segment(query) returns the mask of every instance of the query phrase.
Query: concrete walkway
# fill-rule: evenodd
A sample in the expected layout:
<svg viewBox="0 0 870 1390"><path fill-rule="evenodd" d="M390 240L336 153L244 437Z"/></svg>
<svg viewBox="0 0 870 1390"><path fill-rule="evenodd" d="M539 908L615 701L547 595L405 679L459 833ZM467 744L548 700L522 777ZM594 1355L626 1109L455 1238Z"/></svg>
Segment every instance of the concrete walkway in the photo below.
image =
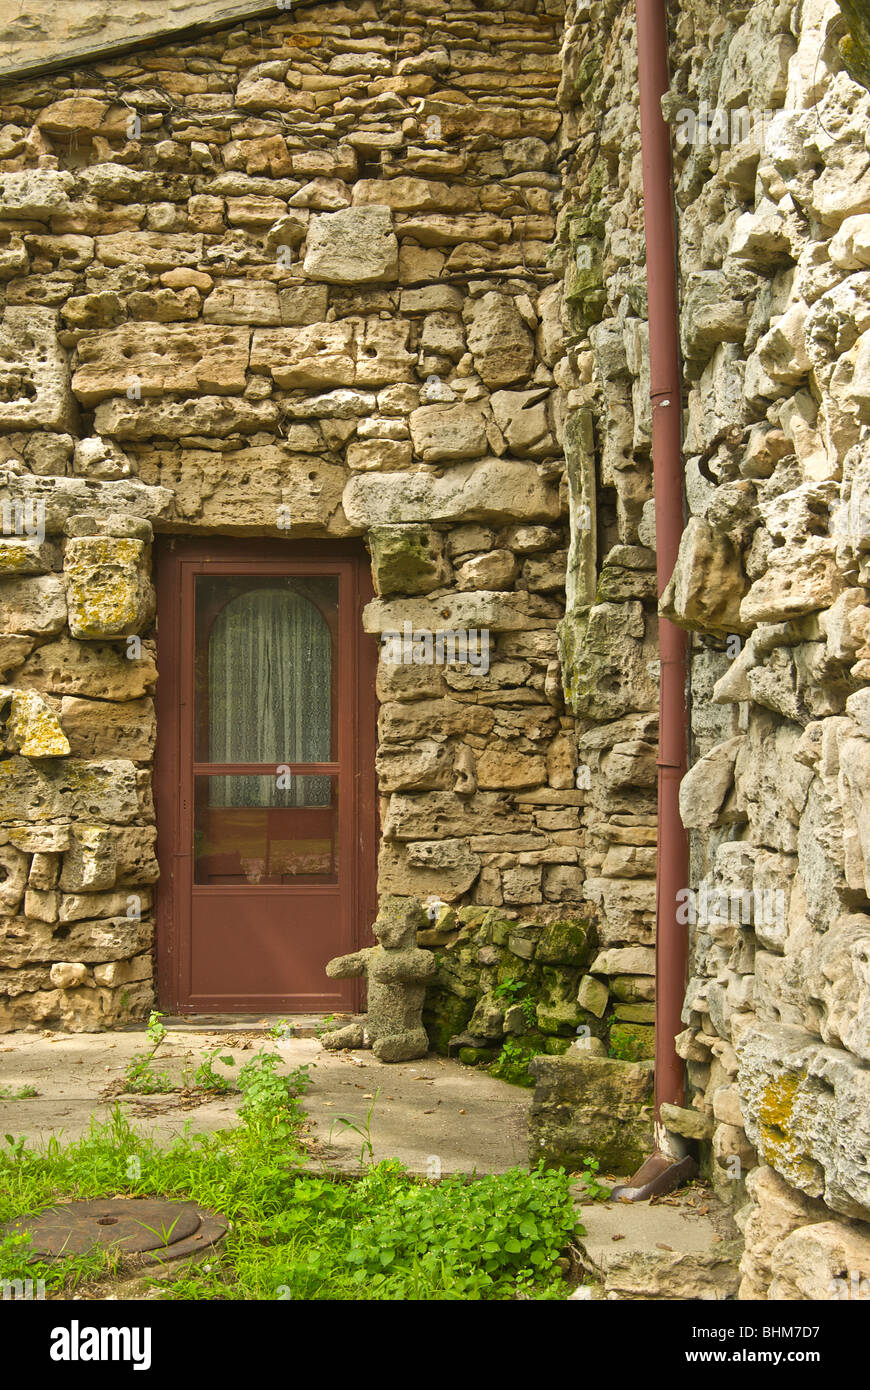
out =
<svg viewBox="0 0 870 1390"><path fill-rule="evenodd" d="M215 1065L230 1078L261 1049L278 1052L287 1071L306 1064L314 1082L304 1099L315 1157L333 1167L356 1169L364 1139L341 1125L339 1116L350 1116L362 1128L374 1101L370 1132L375 1161L394 1156L416 1173L498 1172L527 1163L526 1114L532 1093L435 1055L405 1064L380 1064L369 1051L326 1052L314 1035L314 1019L293 1019L294 1037L275 1041L267 1035L273 1020L258 1020L258 1028L244 1022L217 1025L165 1022L170 1032L154 1058L154 1072L167 1072L178 1086L206 1053L217 1050L234 1058L234 1066ZM93 1116L105 1120L112 1105L119 1102L133 1123L165 1142L189 1127L195 1132L210 1132L233 1125L240 1095L205 1098L192 1087L166 1094L121 1096L116 1093L131 1057L150 1048L143 1029L98 1034L24 1033L0 1035L0 1092L33 1085L38 1094L26 1100L0 1099L0 1131L36 1140L54 1135L70 1141L87 1132Z"/></svg>

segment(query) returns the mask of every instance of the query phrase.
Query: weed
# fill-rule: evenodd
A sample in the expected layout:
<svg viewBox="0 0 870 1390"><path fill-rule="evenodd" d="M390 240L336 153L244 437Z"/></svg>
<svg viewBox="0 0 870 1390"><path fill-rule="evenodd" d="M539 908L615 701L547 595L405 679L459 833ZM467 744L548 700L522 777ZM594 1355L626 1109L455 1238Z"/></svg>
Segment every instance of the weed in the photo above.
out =
<svg viewBox="0 0 870 1390"><path fill-rule="evenodd" d="M170 1300L360 1300L564 1299L566 1290L557 1259L578 1230L566 1173L518 1170L470 1181L461 1175L436 1184L415 1181L395 1159L369 1166L353 1183L311 1172L300 1139L303 1116L297 1097L309 1082L302 1068L290 1078L275 1076L276 1061L260 1054L245 1065L243 1122L231 1131L208 1135L185 1132L164 1149L130 1125L119 1104L79 1140L65 1146L53 1137L34 1149L11 1135L0 1155L0 1222L68 1200L149 1194L195 1202L225 1213L231 1223L223 1250L210 1260L154 1281L156 1296ZM29 1236L0 1239L0 1278L44 1278L47 1298L104 1297L123 1262L118 1254L104 1249L85 1256L33 1260Z"/></svg>
<svg viewBox="0 0 870 1390"><path fill-rule="evenodd" d="M585 1188L585 1195L587 1199L593 1201L603 1199L608 1195L610 1188L598 1181L599 1161L592 1156L588 1155L584 1158L582 1172L578 1175Z"/></svg>
<svg viewBox="0 0 870 1390"><path fill-rule="evenodd" d="M302 1113L297 1104L297 1097L305 1093L311 1083L307 1066L298 1067L288 1076L279 1076L276 1071L282 1060L275 1054L260 1051L241 1068L238 1077L238 1086L244 1097L238 1113L251 1131L262 1137L287 1138L298 1128Z"/></svg>
<svg viewBox="0 0 870 1390"><path fill-rule="evenodd" d="M362 1169L367 1155L370 1165L373 1161L373 1146L371 1138L371 1121L375 1106L380 1095L380 1088L375 1092L364 1122L353 1116L337 1116L330 1129L329 1137L330 1141L336 1125L340 1125L343 1132L347 1130L357 1134L362 1140L359 1162Z"/></svg>
<svg viewBox="0 0 870 1390"><path fill-rule="evenodd" d="M532 1056L537 1055L534 1050L524 1046L509 1037L505 1042L497 1058L489 1065L490 1074L510 1083L526 1087L534 1086L534 1079L528 1071L528 1063Z"/></svg>
<svg viewBox="0 0 870 1390"><path fill-rule="evenodd" d="M520 996L528 987L527 982L521 980L514 977L507 977L492 990L492 997L502 999L511 1004L518 1002Z"/></svg>
<svg viewBox="0 0 870 1390"><path fill-rule="evenodd" d="M125 1073L125 1088L128 1092L145 1093L165 1092L173 1089L173 1083L168 1073L155 1073L153 1069L153 1058L167 1035L167 1030L160 1021L163 1016L159 1011L151 1010L146 1031L146 1036L152 1045L149 1052L135 1054L128 1064Z"/></svg>
<svg viewBox="0 0 870 1390"><path fill-rule="evenodd" d="M36 1088L30 1084L26 1084L16 1089L6 1086L0 1086L0 1099L9 1100L17 1100L35 1097L39 1094Z"/></svg>
<svg viewBox="0 0 870 1390"><path fill-rule="evenodd" d="M215 1061L219 1061L228 1066L234 1066L235 1062L231 1054L221 1054L216 1050L204 1056L194 1074L194 1084L202 1089L223 1094L235 1089L231 1081L217 1072L214 1068Z"/></svg>

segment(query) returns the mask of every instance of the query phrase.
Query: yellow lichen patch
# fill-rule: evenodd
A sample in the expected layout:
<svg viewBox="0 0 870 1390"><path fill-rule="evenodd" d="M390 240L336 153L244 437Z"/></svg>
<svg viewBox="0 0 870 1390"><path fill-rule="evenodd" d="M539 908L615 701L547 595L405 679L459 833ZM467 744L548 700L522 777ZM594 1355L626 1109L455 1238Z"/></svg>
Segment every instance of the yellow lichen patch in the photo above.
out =
<svg viewBox="0 0 870 1390"><path fill-rule="evenodd" d="M65 559L65 571L67 578L70 629L73 636L86 639L121 636L137 632L150 616L152 595L143 568L146 547L143 542L129 538L91 537L75 539L68 544Z"/></svg>
<svg viewBox="0 0 870 1390"><path fill-rule="evenodd" d="M38 695L32 692L14 692L11 697L9 713L7 719L7 738L9 743L26 758L47 758L62 757L70 754L70 745L55 714Z"/></svg>
<svg viewBox="0 0 870 1390"><path fill-rule="evenodd" d="M799 1101L802 1083L806 1081L806 1071L784 1073L767 1081L763 1089L758 1110L759 1126L759 1153L763 1160L801 1188L813 1181L816 1175L816 1166L803 1149L795 1124L795 1110Z"/></svg>
<svg viewBox="0 0 870 1390"><path fill-rule="evenodd" d="M6 539L0 545L0 574L9 574L25 572L33 562L33 553L24 540Z"/></svg>

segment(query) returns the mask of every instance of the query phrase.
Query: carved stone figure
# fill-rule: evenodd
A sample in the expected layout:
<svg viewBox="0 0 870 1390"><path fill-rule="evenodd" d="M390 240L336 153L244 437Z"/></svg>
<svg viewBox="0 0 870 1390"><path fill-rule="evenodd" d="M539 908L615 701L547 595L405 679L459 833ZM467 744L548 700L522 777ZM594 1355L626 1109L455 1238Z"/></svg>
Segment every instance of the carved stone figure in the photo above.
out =
<svg viewBox="0 0 870 1390"><path fill-rule="evenodd" d="M366 975L368 987L368 1013L364 1023L349 1025L324 1035L320 1042L328 1049L370 1047L380 1062L400 1062L424 1056L430 1045L421 1021L426 981L434 974L436 967L432 953L416 947L416 931L428 925L426 915L418 900L401 897L386 897L372 929L380 944L330 960L325 971L330 978L347 978Z"/></svg>

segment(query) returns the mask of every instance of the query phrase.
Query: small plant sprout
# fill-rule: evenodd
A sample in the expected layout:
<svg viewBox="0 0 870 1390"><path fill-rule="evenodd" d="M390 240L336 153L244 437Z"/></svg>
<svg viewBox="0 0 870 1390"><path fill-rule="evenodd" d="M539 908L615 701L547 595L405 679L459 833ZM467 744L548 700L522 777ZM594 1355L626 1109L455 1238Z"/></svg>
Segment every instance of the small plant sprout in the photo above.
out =
<svg viewBox="0 0 870 1390"><path fill-rule="evenodd" d="M371 1136L371 1123L374 1110L380 1095L380 1087L374 1094L364 1122L355 1116L337 1116L330 1129L329 1136L330 1141L337 1124L341 1126L341 1132L349 1131L359 1136L362 1140L359 1162L361 1168L365 1166L366 1158L371 1165L374 1160L374 1151Z"/></svg>

